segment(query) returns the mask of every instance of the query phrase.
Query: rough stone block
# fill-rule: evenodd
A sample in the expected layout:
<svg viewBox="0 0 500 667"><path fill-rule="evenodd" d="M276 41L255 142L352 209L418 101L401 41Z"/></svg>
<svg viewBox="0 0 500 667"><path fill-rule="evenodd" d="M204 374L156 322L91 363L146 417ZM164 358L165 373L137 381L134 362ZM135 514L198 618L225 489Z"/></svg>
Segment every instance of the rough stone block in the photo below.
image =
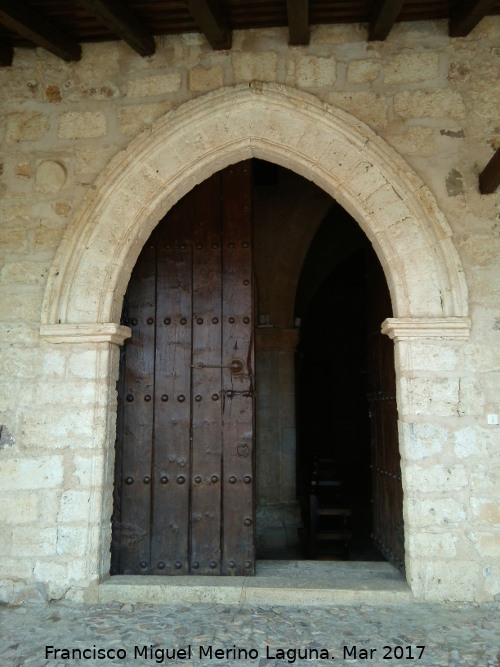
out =
<svg viewBox="0 0 500 667"><path fill-rule="evenodd" d="M459 378L435 378L419 377L417 378L400 378L400 402L399 406L403 414L445 416L456 416L459 402Z"/></svg>
<svg viewBox="0 0 500 667"><path fill-rule="evenodd" d="M392 58L384 65L384 82L387 84L403 84L407 82L416 82L429 81L438 77L439 73L439 57L437 53L429 52L416 53L416 52L403 51Z"/></svg>
<svg viewBox="0 0 500 667"><path fill-rule="evenodd" d="M485 406L485 397L480 379L472 377L467 377L459 379L459 415L483 415Z"/></svg>
<svg viewBox="0 0 500 667"><path fill-rule="evenodd" d="M327 57L307 56L304 55L297 61L295 66L296 82L299 88L319 88L330 87L334 85L336 78L336 62L335 58L331 56Z"/></svg>
<svg viewBox="0 0 500 667"><path fill-rule="evenodd" d="M500 491L497 490L496 497L481 498L473 497L470 500L472 511L478 522L488 524L497 528L500 527Z"/></svg>
<svg viewBox="0 0 500 667"><path fill-rule="evenodd" d="M55 346L46 345L43 350L42 363L42 372L46 375L53 375L61 378L64 374L67 360L67 353L54 347Z"/></svg>
<svg viewBox="0 0 500 667"><path fill-rule="evenodd" d="M371 127L380 129L385 127L387 123L387 115L388 109L385 97L379 93L363 92L336 92L324 94L319 93L320 97L326 102L346 111L367 124Z"/></svg>
<svg viewBox="0 0 500 667"><path fill-rule="evenodd" d="M434 460L442 451L446 449L452 435L452 431L436 424L429 424L411 423L399 422L399 429L401 440L404 444L404 450L403 455L404 461L420 461L431 458Z"/></svg>
<svg viewBox="0 0 500 667"><path fill-rule="evenodd" d="M5 459L0 461L0 472L2 480L2 491L30 490L59 487L63 481L63 475L62 456L46 456L32 459Z"/></svg>
<svg viewBox="0 0 500 667"><path fill-rule="evenodd" d="M409 536L408 541L409 550L411 555L417 558L427 555L433 557L443 557L454 558L458 552L456 547L458 540L457 536L452 533L424 533L420 532Z"/></svg>
<svg viewBox="0 0 500 667"><path fill-rule="evenodd" d="M171 102L164 102L155 104L136 104L120 107L117 111L118 128L121 133L125 135L135 136L146 128L151 126L153 122L169 111L173 106Z"/></svg>
<svg viewBox="0 0 500 667"><path fill-rule="evenodd" d="M500 539L500 530L496 529L488 532L483 532L475 531L468 534L468 538L473 542L477 551L481 558L498 560Z"/></svg>
<svg viewBox="0 0 500 667"><path fill-rule="evenodd" d="M0 317L3 321L18 322L31 322L35 321L39 318L41 301L43 296L40 290L36 291L22 286L19 291L2 290L0 301Z"/></svg>
<svg viewBox="0 0 500 667"><path fill-rule="evenodd" d="M59 514L58 515L58 523L68 523L87 522L89 514L90 500L90 491L80 491L70 490L63 493L61 497Z"/></svg>
<svg viewBox="0 0 500 667"><path fill-rule="evenodd" d="M405 473L405 483L406 487L410 492L429 493L438 493L445 494L462 489L468 485L468 475L467 468L463 465L435 465L427 467L413 465L409 464L406 468Z"/></svg>
<svg viewBox="0 0 500 667"><path fill-rule="evenodd" d="M0 580L5 581L12 579L19 584L19 581L24 581L26 582L32 579L33 571L32 553L31 557L21 558L17 553L15 558L5 553L0 561Z"/></svg>
<svg viewBox="0 0 500 667"><path fill-rule="evenodd" d="M347 69L347 82L355 84L371 82L378 78L379 75L382 70L380 61L372 59L366 60L357 60L349 63Z"/></svg>
<svg viewBox="0 0 500 667"><path fill-rule="evenodd" d="M408 525L424 527L432 527L434 528L445 525L463 525L467 518L466 500L460 501L453 498L432 498L427 499L421 496L417 498L413 497L405 499L405 522L408 518Z"/></svg>
<svg viewBox="0 0 500 667"><path fill-rule="evenodd" d="M72 583L76 581L80 581L88 579L89 567L88 560L81 558L77 558L73 557L68 564L68 581Z"/></svg>
<svg viewBox="0 0 500 667"><path fill-rule="evenodd" d="M127 87L127 96L131 98L158 96L174 92L179 90L181 85L181 73L177 71L170 71L172 72L147 77L143 76L133 80L129 80Z"/></svg>
<svg viewBox="0 0 500 667"><path fill-rule="evenodd" d="M72 383L68 379L64 381L60 380L58 382L55 378L51 381L47 381L43 394L37 399L40 407L53 404L60 406L60 428L56 430L61 433L69 424L73 425L74 420L73 411L79 408L83 405L95 403L97 399L96 394L96 383L89 380L81 379ZM78 410L79 418L84 422L84 414L85 410Z"/></svg>
<svg viewBox="0 0 500 667"><path fill-rule="evenodd" d="M31 558L43 556L50 556L54 557L56 554L56 527L44 528L39 527L36 523L30 526L17 526L13 528L12 550L12 554L21 557Z"/></svg>
<svg viewBox="0 0 500 667"><path fill-rule="evenodd" d="M104 456L94 453L91 455L86 456L80 455L75 455L74 462L73 475L77 478L78 482L81 487L91 487L103 482L104 466L105 461Z"/></svg>
<svg viewBox="0 0 500 667"><path fill-rule="evenodd" d="M455 371L459 364L459 347L439 340L421 342L417 340L401 341L398 343L399 361L401 372L422 371Z"/></svg>
<svg viewBox="0 0 500 667"><path fill-rule="evenodd" d="M42 561L44 560L35 562L34 574L38 582L43 582L47 585L52 593L55 590L62 592L66 590L69 586L67 582L67 566L65 563L53 561ZM60 595L50 596L53 597L60 597Z"/></svg>
<svg viewBox="0 0 500 667"><path fill-rule="evenodd" d="M11 603L14 605L36 605L45 604L48 600L47 591L43 583L39 582L38 583L18 585L14 587Z"/></svg>
<svg viewBox="0 0 500 667"><path fill-rule="evenodd" d="M35 522L38 517L38 502L39 498L37 494L31 493L18 492L14 494L1 492L0 495L0 515L7 524L19 524Z"/></svg>
<svg viewBox="0 0 500 667"><path fill-rule="evenodd" d="M97 373L97 350L87 350L83 352L73 352L69 358L69 369L71 374L79 378L86 378L88 379L96 377Z"/></svg>
<svg viewBox="0 0 500 667"><path fill-rule="evenodd" d="M452 600L480 601L481 595L479 588L480 576L480 566L478 562L453 560L453 568L449 564L449 559L436 559L431 562L425 561L418 569L418 582L416 587L426 600Z"/></svg>
<svg viewBox="0 0 500 667"><path fill-rule="evenodd" d="M224 72L222 66L216 66L208 68L197 67L189 71L188 78L188 84L189 90L196 92L206 92L210 90L214 90L223 86L224 82Z"/></svg>
<svg viewBox="0 0 500 667"><path fill-rule="evenodd" d="M474 113L484 119L489 119L498 120L498 110L500 107L500 88L496 74L494 82L486 81L475 81L472 86L472 94L474 102Z"/></svg>
<svg viewBox="0 0 500 667"><path fill-rule="evenodd" d="M104 137L107 133L107 122L106 117L102 112L96 111L70 111L61 115L59 120L58 135L58 139L83 139Z"/></svg>
<svg viewBox="0 0 500 667"><path fill-rule="evenodd" d="M19 220L13 224L7 224L4 220L0 229L0 252L3 254L7 252L23 252L27 250L27 231Z"/></svg>
<svg viewBox="0 0 500 667"><path fill-rule="evenodd" d="M459 459L465 459L473 456L477 458L475 460L487 458L487 453L486 446L483 439L481 431L476 427L472 426L468 426L459 430L454 433L454 452Z"/></svg>
<svg viewBox="0 0 500 667"><path fill-rule="evenodd" d="M49 268L46 263L34 261L24 260L19 262L6 263L1 272L1 282L5 285L12 285L16 284L23 285L44 285L45 283Z"/></svg>
<svg viewBox="0 0 500 667"><path fill-rule="evenodd" d="M64 231L64 226L61 222L52 220L46 218L39 221L39 226L33 231L34 245L35 252L55 251L58 247L61 241ZM57 203L54 208L56 213L59 214L60 208L60 203Z"/></svg>
<svg viewBox="0 0 500 667"><path fill-rule="evenodd" d="M388 134L386 138L389 143L402 155L417 156L432 156L437 154L438 150L436 139L436 132L434 128L414 126L410 126L402 134Z"/></svg>
<svg viewBox="0 0 500 667"><path fill-rule="evenodd" d="M57 544L56 551L59 556L80 556L86 553L88 545L88 531L87 527L64 526L59 526L57 532Z"/></svg>
<svg viewBox="0 0 500 667"><path fill-rule="evenodd" d="M465 106L461 95L458 91L451 89L427 89L425 90L404 91L394 94L394 110L400 116L406 118L436 117L461 119L465 117Z"/></svg>
<svg viewBox="0 0 500 667"><path fill-rule="evenodd" d="M15 196L13 194L10 196L4 196L0 201L0 215L3 223L14 221L18 228L23 229L28 229L31 218L31 214L32 208L30 202L27 201L25 195L21 196ZM14 224L8 227L13 228Z"/></svg>
<svg viewBox="0 0 500 667"><path fill-rule="evenodd" d="M6 141L11 143L15 142L36 141L40 140L48 132L50 124L49 117L42 113L36 112L19 112L15 113L7 114L6 119Z"/></svg>
<svg viewBox="0 0 500 667"><path fill-rule="evenodd" d="M234 52L232 56L233 71L235 83L240 83L254 80L265 81L273 81L275 77L276 68L278 60L277 54L273 53Z"/></svg>

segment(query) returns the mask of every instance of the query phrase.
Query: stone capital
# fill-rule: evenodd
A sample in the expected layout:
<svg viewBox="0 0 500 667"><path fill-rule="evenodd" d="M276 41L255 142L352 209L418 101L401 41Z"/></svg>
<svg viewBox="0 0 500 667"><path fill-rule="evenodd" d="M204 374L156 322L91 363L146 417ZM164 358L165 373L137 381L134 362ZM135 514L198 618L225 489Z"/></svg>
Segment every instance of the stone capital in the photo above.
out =
<svg viewBox="0 0 500 667"><path fill-rule="evenodd" d="M77 324L41 324L40 331L41 338L51 343L78 343L82 344L95 343L113 343L121 346L125 340L131 336L131 331L129 327L124 326L113 323L81 323Z"/></svg>
<svg viewBox="0 0 500 667"><path fill-rule="evenodd" d="M470 334L471 320L467 317L450 317L448 318L388 318L382 323L381 328L382 333L387 335L396 341L417 338L442 338L467 339Z"/></svg>

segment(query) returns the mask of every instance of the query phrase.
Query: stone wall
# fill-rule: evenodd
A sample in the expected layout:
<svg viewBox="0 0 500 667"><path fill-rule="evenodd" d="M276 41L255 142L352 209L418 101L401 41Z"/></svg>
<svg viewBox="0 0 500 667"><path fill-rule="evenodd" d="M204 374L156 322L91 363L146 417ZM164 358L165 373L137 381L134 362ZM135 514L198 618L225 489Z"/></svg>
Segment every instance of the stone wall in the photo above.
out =
<svg viewBox="0 0 500 667"><path fill-rule="evenodd" d="M396 25L385 43L368 43L364 26L313 26L309 47L288 47L286 29L236 32L231 51L213 52L199 34L159 38L156 55L142 59L121 43L86 45L80 63L65 63L42 50L16 50L13 67L1 69L0 260L0 475L1 600L92 597L95 586L109 569L112 469L118 344L128 333L119 329L115 314L136 256L161 213L198 181L225 164L224 136L234 142L233 156L274 158L318 183L351 211L372 241L386 272L397 320L388 323L385 330L395 338L406 534L407 578L417 598L488 601L500 595L500 430L486 416L500 413L500 268L499 197L479 195L477 177L499 143L500 73L499 18L484 19L468 38L449 40L444 21ZM218 133L209 136L193 123L170 152L147 143L181 126L185 103L214 91L214 106L221 88L245 85L258 80L253 95L264 119L268 82L284 99L282 116L273 102L267 125L237 146L237 126L247 133L252 106L246 103L241 122L231 117L230 105L218 114ZM322 119L347 137L338 154L324 140ZM456 317L467 316L464 283L468 283L471 334L454 337ZM309 131L297 139L303 151L297 158L292 130L310 113ZM40 322L47 326L72 325L69 333L40 337ZM107 238L91 225L93 219L109 220ZM119 172L131 155L138 166L135 171ZM164 177L173 162L179 165L176 179ZM451 277L447 286L433 275L438 269ZM137 223L138 200L149 213ZM422 215L431 215L435 226L420 226ZM203 162L197 167L199 143L204 145ZM113 197L128 177L126 191ZM210 142L219 147L210 158ZM349 322L339 322L349 336ZM131 230L127 240L113 243Z"/></svg>

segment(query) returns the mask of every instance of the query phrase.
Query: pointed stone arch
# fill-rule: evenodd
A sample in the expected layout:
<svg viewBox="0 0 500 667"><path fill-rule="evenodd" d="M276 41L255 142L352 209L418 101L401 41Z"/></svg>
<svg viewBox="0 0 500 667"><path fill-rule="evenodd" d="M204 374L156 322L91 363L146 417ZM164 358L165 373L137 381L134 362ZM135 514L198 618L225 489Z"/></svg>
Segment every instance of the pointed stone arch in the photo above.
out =
<svg viewBox="0 0 500 667"><path fill-rule="evenodd" d="M384 322L383 331L396 340L396 374L401 376L397 397L400 425L400 447L402 462L415 445L412 424L416 389L410 380L414 339L467 338L470 329L466 281L448 224L427 187L400 156L364 124L348 114L321 103L313 96L275 84L254 83L222 89L195 99L170 112L118 154L96 180L70 224L50 269L41 316L41 337L49 342L66 344L68 357L85 350L94 367L85 371L88 385L87 448L93 450L90 505L81 507L81 521L87 528L82 574L74 589L89 588L109 573L109 548L111 541L112 490L116 407L118 345L131 334L129 329L120 325L122 302L136 259L154 227L174 204L199 183L226 166L253 157L275 162L309 179L336 199L360 225L373 245L383 267L391 295L394 317ZM414 508L421 482L425 485L425 468L408 472L402 467L405 506L406 573L415 596L433 598L426 572L432 558L417 545L422 528ZM348 322L339 321L348 330Z"/></svg>
<svg viewBox="0 0 500 667"><path fill-rule="evenodd" d="M467 290L461 263L451 239L451 230L428 189L399 155L363 123L348 114L323 104L311 95L274 84L255 83L222 89L193 100L166 115L116 156L98 178L76 214L54 260L46 288L42 314L42 335L53 340L93 336L92 340L111 340L118 343L124 334L118 330L122 298L138 254L155 225L183 195L220 168L250 157L265 159L295 171L328 192L356 219L373 245L387 276L395 318L408 324L408 318L443 325L445 321L462 330L461 320L467 316Z"/></svg>

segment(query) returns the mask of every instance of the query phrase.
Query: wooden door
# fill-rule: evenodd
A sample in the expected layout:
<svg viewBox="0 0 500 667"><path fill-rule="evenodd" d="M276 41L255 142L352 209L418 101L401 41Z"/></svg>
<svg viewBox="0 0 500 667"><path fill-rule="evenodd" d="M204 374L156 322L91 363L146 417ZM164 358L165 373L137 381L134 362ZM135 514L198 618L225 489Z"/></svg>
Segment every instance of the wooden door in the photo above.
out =
<svg viewBox="0 0 500 667"><path fill-rule="evenodd" d="M118 415L112 555L112 573L141 574L254 575L254 452L253 381L254 377L251 200L251 170L249 160L219 172L186 195L159 224L142 251L132 275L125 300L125 320L134 332L122 355L118 395Z"/></svg>
<svg viewBox="0 0 500 667"><path fill-rule="evenodd" d="M372 535L375 545L388 560L400 569L404 571L404 545L403 498L398 433L398 424L394 362L394 345L392 340L381 332L381 322L392 315L390 295L382 268L373 252L366 252L366 262L368 315L367 319L368 341L368 395L370 426L372 480L372 506L373 518Z"/></svg>

